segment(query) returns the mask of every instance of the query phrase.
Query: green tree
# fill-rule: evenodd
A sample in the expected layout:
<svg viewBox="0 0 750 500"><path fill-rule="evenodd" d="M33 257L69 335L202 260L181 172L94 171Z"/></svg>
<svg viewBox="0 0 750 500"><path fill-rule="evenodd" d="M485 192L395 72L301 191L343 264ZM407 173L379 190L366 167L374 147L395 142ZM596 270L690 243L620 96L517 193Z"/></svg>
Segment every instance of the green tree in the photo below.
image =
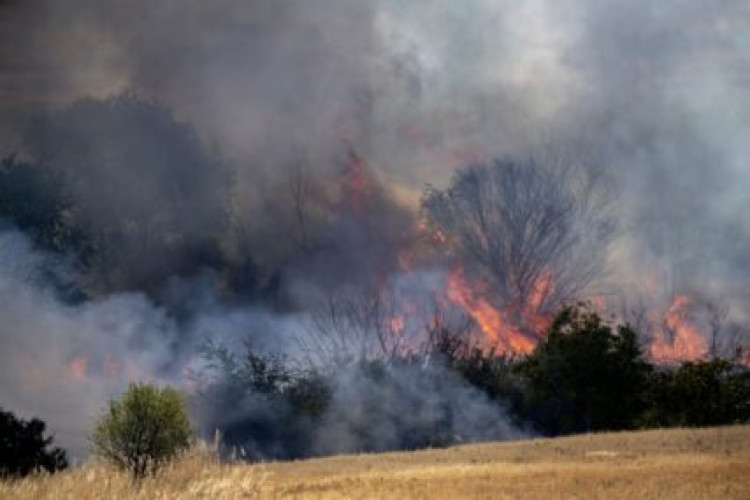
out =
<svg viewBox="0 0 750 500"><path fill-rule="evenodd" d="M192 431L184 400L180 393L171 388L160 388L151 384L131 384L128 390L117 400L112 400L108 408L96 424L91 439L95 453L121 468L130 472L134 480L138 480L153 472L190 446Z"/></svg>
<svg viewBox="0 0 750 500"><path fill-rule="evenodd" d="M64 469L68 466L65 452L59 448L49 448L54 438L45 436L46 423L37 419L27 421L17 418L11 413L0 410L0 477L22 477L34 472L43 470L52 473Z"/></svg>
<svg viewBox="0 0 750 500"><path fill-rule="evenodd" d="M750 370L721 359L714 359L709 361L686 362L678 367L665 367L653 373L646 394L648 406L641 419L641 426L708 426L750 422Z"/></svg>
<svg viewBox="0 0 750 500"><path fill-rule="evenodd" d="M548 336L519 367L528 382L528 396L537 420L543 429L553 434L597 430L631 428L643 407L642 396L647 383L650 365L643 361L635 332L627 324L613 327L583 305L565 308L558 314L548 332Z"/></svg>

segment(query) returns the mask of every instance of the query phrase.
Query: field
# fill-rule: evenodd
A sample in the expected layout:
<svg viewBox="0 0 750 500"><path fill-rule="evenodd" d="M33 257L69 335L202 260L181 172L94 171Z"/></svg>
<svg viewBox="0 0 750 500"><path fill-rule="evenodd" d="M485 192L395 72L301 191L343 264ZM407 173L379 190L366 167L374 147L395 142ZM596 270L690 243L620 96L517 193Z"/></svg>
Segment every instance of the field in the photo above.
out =
<svg viewBox="0 0 750 500"><path fill-rule="evenodd" d="M441 450L336 457L293 462L256 465L221 465L206 452L194 452L155 478L148 479L138 489L132 486L126 477L94 462L52 477L38 477L14 483L0 484L0 498L35 499L39 498L82 499L117 498L150 499L188 498L224 499L241 498L385 498L590 499L632 498L645 499L750 499L750 425L713 429L655 431L590 435L563 438L458 446Z"/></svg>

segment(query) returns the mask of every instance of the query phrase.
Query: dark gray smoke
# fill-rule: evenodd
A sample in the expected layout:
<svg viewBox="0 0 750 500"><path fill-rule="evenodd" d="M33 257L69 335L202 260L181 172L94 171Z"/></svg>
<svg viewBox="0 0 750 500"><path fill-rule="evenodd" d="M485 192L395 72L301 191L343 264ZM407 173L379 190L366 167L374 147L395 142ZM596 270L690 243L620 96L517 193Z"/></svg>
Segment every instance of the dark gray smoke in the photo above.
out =
<svg viewBox="0 0 750 500"><path fill-rule="evenodd" d="M391 364L364 362L342 365L334 369L294 374L276 360L265 358L267 369L252 368L233 356L230 361L219 362L217 371L203 374L196 410L207 430L221 429L225 453L252 460L293 459L319 455L386 451L441 446L463 441L519 439L529 435L514 424L503 406L468 384L454 371L442 365L440 359L401 360Z"/></svg>
<svg viewBox="0 0 750 500"><path fill-rule="evenodd" d="M128 89L163 102L241 165L245 182L238 187L244 207L254 207L254 186L259 171L278 170L295 147L306 151L315 169L330 168L342 154L342 140L352 141L371 164L397 179L407 192L448 178L451 169L478 155L531 151L551 141L581 156L596 155L618 180L623 199L623 215L636 240L632 245L652 259L669 261L684 282L691 273L723 282L739 268L746 277L745 234L740 215L747 204L747 74L748 68L746 27L750 14L742 3L692 1L654 6L651 2L537 1L518 3L489 1L408 3L385 0L355 4L343 1L165 1L155 8L151 2L46 1L9 2L2 6L3 38L1 59L3 128L18 133L24 118L43 108L88 96L106 96Z"/></svg>

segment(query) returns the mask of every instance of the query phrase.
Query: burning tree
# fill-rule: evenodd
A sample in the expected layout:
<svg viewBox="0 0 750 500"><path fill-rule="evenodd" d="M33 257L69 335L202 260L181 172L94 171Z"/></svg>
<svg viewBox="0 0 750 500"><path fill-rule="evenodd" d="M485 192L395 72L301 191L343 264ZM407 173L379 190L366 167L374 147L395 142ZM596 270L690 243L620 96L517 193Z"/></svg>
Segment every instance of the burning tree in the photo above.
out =
<svg viewBox="0 0 750 500"><path fill-rule="evenodd" d="M598 176L579 168L556 165L543 165L532 159L521 161L503 159L487 164L477 164L459 170L446 190L428 187L421 200L426 229L444 239L456 264L449 283L449 297L472 314L495 346L506 350L530 352L541 331L548 327L551 314L560 304L578 297L604 269L607 246L613 234L613 221L607 210L608 202Z"/></svg>
<svg viewBox="0 0 750 500"><path fill-rule="evenodd" d="M676 294L664 313L654 311L653 320L648 327L650 334L650 354L652 359L661 364L674 364L679 362L705 360L721 358L738 364L747 364L742 355L744 330L731 316L728 302L697 293L689 294Z"/></svg>

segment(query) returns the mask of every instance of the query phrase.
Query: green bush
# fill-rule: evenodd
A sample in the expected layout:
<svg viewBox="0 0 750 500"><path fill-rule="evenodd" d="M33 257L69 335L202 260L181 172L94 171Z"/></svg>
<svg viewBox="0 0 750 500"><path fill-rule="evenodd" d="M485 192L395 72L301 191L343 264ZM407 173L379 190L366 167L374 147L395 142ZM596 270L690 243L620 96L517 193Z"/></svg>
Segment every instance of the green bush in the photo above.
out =
<svg viewBox="0 0 750 500"><path fill-rule="evenodd" d="M678 367L665 367L654 371L646 392L647 408L639 422L642 427L708 426L750 422L750 372L747 368L733 365L726 360L714 359L706 361L685 362Z"/></svg>
<svg viewBox="0 0 750 500"><path fill-rule="evenodd" d="M642 358L635 332L627 325L611 326L586 307L567 307L558 314L548 332L548 336L519 367L528 384L527 396L536 416L536 423L545 431L552 434L633 428L644 406L643 397L651 368Z"/></svg>
<svg viewBox="0 0 750 500"><path fill-rule="evenodd" d="M91 439L95 453L122 469L126 470L137 480L155 472L158 468L172 459L180 452L189 447L192 432L183 397L176 390L169 388L160 388L151 384L131 384L128 390L117 400L112 400L108 408L96 424Z"/></svg>

